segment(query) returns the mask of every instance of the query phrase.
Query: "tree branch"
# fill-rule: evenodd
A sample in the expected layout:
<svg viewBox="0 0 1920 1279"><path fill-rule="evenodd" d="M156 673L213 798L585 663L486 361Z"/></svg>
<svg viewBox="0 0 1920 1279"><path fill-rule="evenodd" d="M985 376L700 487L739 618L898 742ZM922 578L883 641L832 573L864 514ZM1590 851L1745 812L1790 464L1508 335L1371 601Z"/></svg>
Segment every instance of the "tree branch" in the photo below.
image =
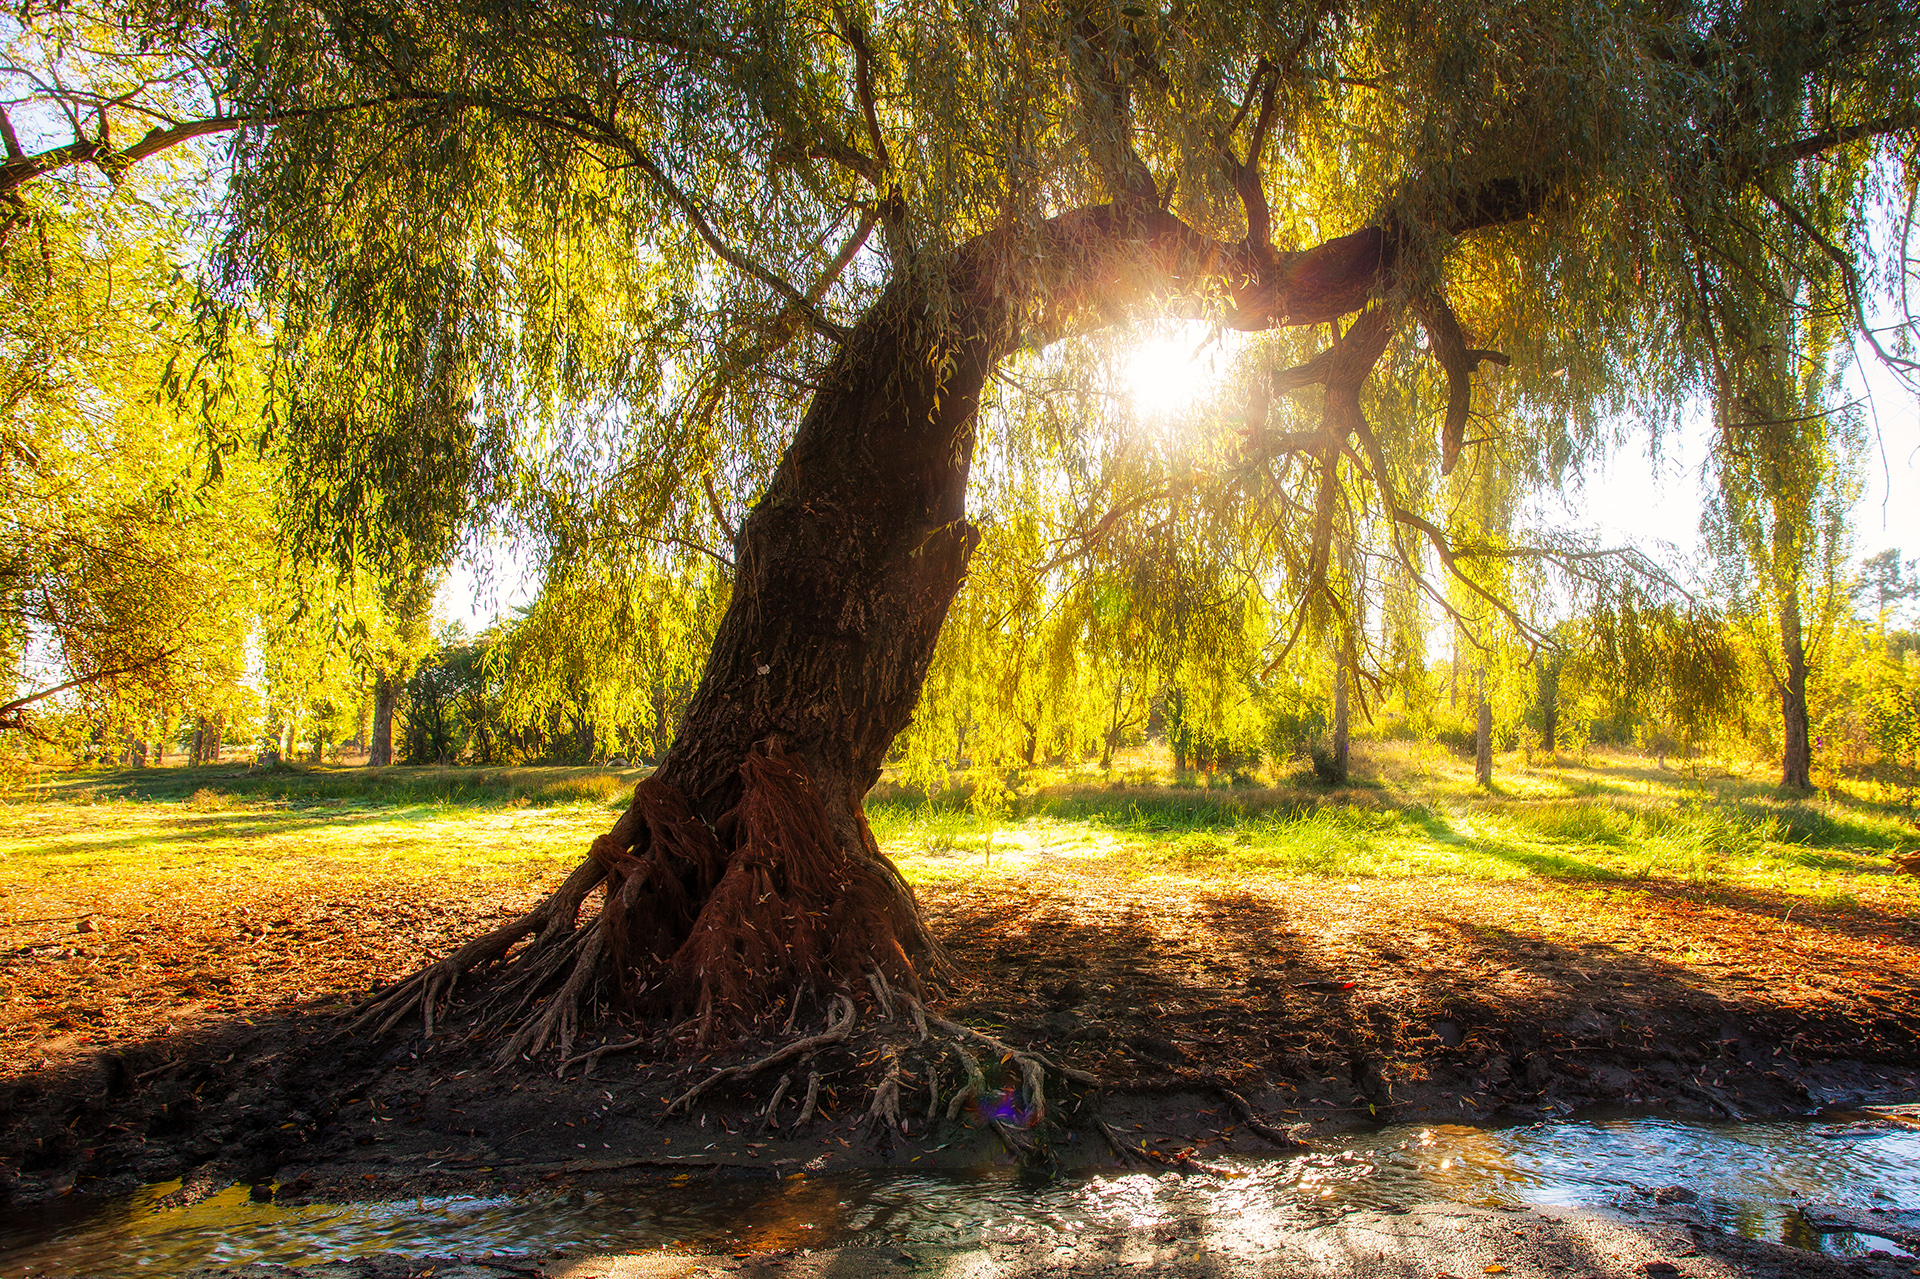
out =
<svg viewBox="0 0 1920 1279"><path fill-rule="evenodd" d="M1276 106L1280 75L1277 66L1262 57L1250 78L1245 99L1228 128L1224 154L1228 175L1242 204L1247 223L1246 246L1264 258L1271 258L1271 210L1264 192L1260 162ZM1232 149L1232 136L1252 109L1257 91L1259 100L1259 110L1248 146L1247 159L1243 162L1236 158Z"/></svg>
<svg viewBox="0 0 1920 1279"><path fill-rule="evenodd" d="M399 93L332 106L255 114L221 115L150 129L138 142L116 151L108 144L104 132L98 140L78 136L74 142L30 155L22 153L9 121L5 128L8 159L0 169L0 198L6 198L28 181L76 164L93 163L109 174L116 174L139 161L196 138L247 127L266 127L295 120L343 113L417 99L419 95Z"/></svg>
<svg viewBox="0 0 1920 1279"><path fill-rule="evenodd" d="M1468 348L1457 317L1444 296L1435 288L1416 296L1415 305L1428 336L1430 348L1447 376L1448 396L1442 434L1442 476L1450 474L1456 463L1464 441L1464 431L1471 407L1472 375L1483 360L1507 366L1510 358L1501 353Z"/></svg>
<svg viewBox="0 0 1920 1279"><path fill-rule="evenodd" d="M1839 272L1843 281L1843 289L1859 331L1886 367L1905 380L1920 372L1920 363L1897 356L1885 349L1867 318L1864 309L1864 290L1851 257L1842 250L1796 206L1777 191L1770 177L1763 175L1756 184L1757 188L1802 234L1808 237Z"/></svg>
<svg viewBox="0 0 1920 1279"><path fill-rule="evenodd" d="M23 713L26 707L65 691L146 669L170 657L179 651L177 647L160 651L139 662L78 677L14 700L0 704L0 731L24 731Z"/></svg>

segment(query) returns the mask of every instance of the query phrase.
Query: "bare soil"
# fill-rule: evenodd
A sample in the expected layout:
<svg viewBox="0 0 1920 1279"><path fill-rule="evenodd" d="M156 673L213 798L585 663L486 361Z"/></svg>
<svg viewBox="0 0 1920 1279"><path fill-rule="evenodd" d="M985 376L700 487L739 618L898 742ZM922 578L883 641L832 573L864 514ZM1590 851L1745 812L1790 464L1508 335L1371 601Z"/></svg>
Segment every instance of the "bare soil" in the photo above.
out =
<svg viewBox="0 0 1920 1279"><path fill-rule="evenodd" d="M1920 923L1888 914L1660 883L1588 890L1537 880L1206 881L1093 872L1009 877L923 887L922 902L951 950L956 974L933 1005L944 1015L1097 1077L1101 1086L1049 1093L1063 1126L1049 1144L1060 1166L1111 1164L1117 1157L1088 1124L1098 1114L1132 1147L1188 1164L1220 1151L1269 1149L1222 1091L1235 1090L1266 1125L1322 1131L1385 1120L1502 1121L1620 1105L1698 1115L1780 1116L1845 1103L1920 1099ZM820 1057L819 1118L796 1131L804 1075L797 1071L773 1127L760 1114L782 1070L710 1091L690 1113L662 1123L663 1103L717 1066L768 1052L778 1034L691 1062L664 1041L556 1077L551 1060L493 1070L489 1050L448 1029L435 1038L339 1039L340 1012L373 988L539 897L535 887L461 897L454 886L372 887L291 902L265 883L216 910L149 904L138 916L42 922L0 960L11 1017L0 1033L0 1196L16 1207L183 1177L183 1199L238 1181L283 1198L412 1193L435 1188L571 1184L656 1170L965 1165L997 1153L1002 1137L970 1106L957 1126L927 1120L930 1079L951 1097L960 1073L949 1043L863 1005L859 1033ZM885 1045L900 1049L902 1132L867 1121ZM1018 1105L1000 1114L1021 1138ZM820 1027L810 1010L793 1033Z"/></svg>

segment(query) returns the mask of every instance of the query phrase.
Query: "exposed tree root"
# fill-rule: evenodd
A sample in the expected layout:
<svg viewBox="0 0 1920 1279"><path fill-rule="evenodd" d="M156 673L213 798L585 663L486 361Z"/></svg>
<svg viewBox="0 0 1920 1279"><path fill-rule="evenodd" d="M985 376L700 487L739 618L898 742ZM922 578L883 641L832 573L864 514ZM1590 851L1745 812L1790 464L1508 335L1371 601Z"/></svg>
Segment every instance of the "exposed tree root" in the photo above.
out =
<svg viewBox="0 0 1920 1279"><path fill-rule="evenodd" d="M540 906L374 996L356 1011L346 1030L385 1034L416 1013L430 1037L458 996L475 991L465 1010L469 1038L501 1038L500 1065L557 1049L562 1070L655 1041L646 1034L575 1055L574 1046L588 1020L609 1009L692 1026L691 1042L668 1035L684 1052L765 1024L765 1011L785 1005L788 1034L814 990L844 990L866 980L882 1015L891 1020L900 1000L915 1000L922 984L901 939L929 948L910 890L880 854L862 820L853 834L837 833L804 768L769 744L739 764L738 802L711 826L693 813L680 793L655 777L641 782L618 822L592 844L589 858ZM594 889L601 889L600 911L580 924L581 907ZM934 969L942 962L934 947L925 956Z"/></svg>
<svg viewBox="0 0 1920 1279"><path fill-rule="evenodd" d="M794 1127L796 1131L806 1125L815 1114L820 1085L820 1076L817 1069L810 1069L808 1086L800 1114L795 1120Z"/></svg>
<svg viewBox="0 0 1920 1279"><path fill-rule="evenodd" d="M884 1136L889 1143L903 1131L904 1124L900 1108L901 1069L898 1050L889 1045L884 1051L886 1065L879 1083L875 1086L867 1119L876 1136Z"/></svg>
<svg viewBox="0 0 1920 1279"><path fill-rule="evenodd" d="M386 1034L415 1011L422 1015L425 1034L432 1036L438 1014L463 978L484 971L505 959L518 942L532 934L535 939L521 950L509 968L523 970L573 939L578 912L588 893L605 877L605 868L591 859L580 866L538 908L464 945L450 956L389 987L358 1007L342 1034L353 1034L371 1028L376 1036Z"/></svg>
<svg viewBox="0 0 1920 1279"><path fill-rule="evenodd" d="M639 1036L625 1041L601 1046L587 1052L561 1060L556 1072L557 1077L563 1078L568 1067L585 1062L584 1076L591 1076L594 1065L604 1057L630 1051L659 1042L659 1036L651 1034Z"/></svg>
<svg viewBox="0 0 1920 1279"><path fill-rule="evenodd" d="M986 1088L986 1081L977 1061L962 1043L955 1042L951 1048L952 1054L958 1058L965 1072L966 1081L950 1101L945 1116L949 1122L955 1121L962 1107L977 1105Z"/></svg>
<svg viewBox="0 0 1920 1279"><path fill-rule="evenodd" d="M1293 1125L1284 1130L1265 1123L1240 1094L1222 1085L1217 1085L1215 1091L1228 1103L1245 1128L1282 1149L1296 1150L1310 1148L1310 1143L1302 1139L1301 1134L1309 1130L1310 1126L1305 1124Z"/></svg>
<svg viewBox="0 0 1920 1279"><path fill-rule="evenodd" d="M761 1131L779 1128L777 1113L792 1083L792 1074L789 1072L781 1077L772 1096L766 1105L762 1113Z"/></svg>
<svg viewBox="0 0 1920 1279"><path fill-rule="evenodd" d="M669 1103L664 1113L670 1115L676 1110L685 1109L712 1087L720 1083L750 1077L770 1067L845 1041L851 1032L856 1019L856 1012L852 1001L844 996L836 996L826 1029L815 1035L796 1040L753 1062L717 1069L705 1080L697 1084Z"/></svg>

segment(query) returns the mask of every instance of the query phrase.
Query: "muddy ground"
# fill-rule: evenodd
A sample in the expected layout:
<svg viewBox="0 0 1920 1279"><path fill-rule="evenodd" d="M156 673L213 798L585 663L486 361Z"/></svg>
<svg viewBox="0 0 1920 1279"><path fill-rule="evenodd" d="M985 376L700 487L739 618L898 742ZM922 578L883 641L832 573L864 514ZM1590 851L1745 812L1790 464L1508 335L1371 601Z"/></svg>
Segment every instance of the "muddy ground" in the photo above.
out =
<svg viewBox="0 0 1920 1279"><path fill-rule="evenodd" d="M1268 1125L1323 1132L1386 1120L1527 1121L1601 1104L1745 1118L1806 1113L1832 1104L1920 1099L1920 923L1861 907L1828 909L1671 883L1584 890L1538 881L1247 881L1234 885L1089 874L950 883L921 890L956 971L935 1005L950 1017L1098 1077L1100 1089L1050 1087L1052 1158L1062 1167L1110 1166L1117 1157L1088 1121L1101 1115L1129 1145L1167 1159L1269 1149L1222 1092L1234 1089ZM819 1117L796 1131L805 1077L796 1071L772 1126L760 1114L781 1072L710 1092L690 1114L662 1121L663 1103L721 1063L764 1052L778 1036L689 1063L666 1044L627 1053L557 1079L550 1061L498 1069L460 1035L338 1038L341 1007L439 947L525 904L504 895L464 901L448 886L440 896L380 894L262 908L56 923L0 959L20 1007L71 1008L74 988L113 985L112 1016L75 1028L11 1025L0 1075L0 1197L15 1208L183 1177L183 1198L239 1181L288 1199L578 1182L716 1166L816 1171L863 1166L962 1167L999 1154L1002 1141L970 1105L955 1124L928 1120L930 1080L946 1105L961 1076L952 1044L864 1006L855 1039L820 1056ZM884 1044L901 1050L904 1132L877 1131L868 1114ZM1017 1140L1030 1098L989 1093Z"/></svg>

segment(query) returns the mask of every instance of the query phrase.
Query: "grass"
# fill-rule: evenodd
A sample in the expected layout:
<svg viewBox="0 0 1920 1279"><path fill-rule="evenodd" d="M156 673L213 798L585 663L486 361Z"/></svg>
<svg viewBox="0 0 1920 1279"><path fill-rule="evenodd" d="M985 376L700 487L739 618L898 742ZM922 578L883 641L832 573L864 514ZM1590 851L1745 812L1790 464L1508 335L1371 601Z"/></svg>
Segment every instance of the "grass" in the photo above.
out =
<svg viewBox="0 0 1920 1279"><path fill-rule="evenodd" d="M289 765L260 771L241 765L144 769L85 769L27 777L0 791L0 800L13 804L56 803L87 805L111 800L186 801L204 806L277 804L297 807L339 803L379 806L440 805L560 806L587 803L621 808L644 769L609 770L592 767L540 767L486 768L401 766L378 768Z"/></svg>
<svg viewBox="0 0 1920 1279"><path fill-rule="evenodd" d="M1469 765L1432 746L1381 742L1357 747L1355 785L1334 791L1302 777L1271 777L1262 785L1221 786L1173 776L1148 755L1112 775L1059 771L1030 780L1005 812L977 812L952 792L937 802L884 785L868 801L874 833L911 879L930 881L1008 874L1102 873L1191 877L1540 879L1582 886L1668 883L1790 896L1833 910L1864 904L1909 913L1920 906L1920 880L1896 874L1886 855L1920 842L1900 811L1839 788L1809 799L1778 795L1758 770L1672 771L1635 755L1601 755L1555 764L1503 759L1491 793L1473 786ZM74 772L13 786L0 828L0 893L111 881L129 888L191 882L205 889L264 872L317 892L324 883L423 880L524 883L558 878L623 804L639 772L568 768L316 768L258 772L221 767Z"/></svg>
<svg viewBox="0 0 1920 1279"><path fill-rule="evenodd" d="M269 875L289 894L324 892L332 885L439 880L480 884L545 882L565 873L625 801L638 774L582 768L471 769L439 768L249 770L215 767L73 772L14 787L6 794L0 826L0 918L17 913L6 897L33 898L35 914L62 909L49 893L78 911L88 909L87 893L220 895L222 886Z"/></svg>
<svg viewBox="0 0 1920 1279"><path fill-rule="evenodd" d="M1431 874L1495 880L1533 877L1579 884L1668 882L1797 896L1833 909L1868 903L1910 911L1920 904L1920 881L1897 873L1886 855L1920 843L1901 811L1839 787L1809 798L1780 795L1759 769L1675 771L1636 755L1596 753L1583 760L1527 765L1517 757L1501 761L1491 793L1474 786L1469 765L1432 746L1372 742L1356 749L1356 785L1333 791L1301 776L1271 778L1266 785L1231 788L1176 786L1135 766L1115 784L1062 775L1031 787L1003 814L972 813L953 796L941 805L896 792L879 793L868 807L876 833L912 879L984 873L997 855L1002 869L1098 855L1118 871L1219 876L1396 878Z"/></svg>

